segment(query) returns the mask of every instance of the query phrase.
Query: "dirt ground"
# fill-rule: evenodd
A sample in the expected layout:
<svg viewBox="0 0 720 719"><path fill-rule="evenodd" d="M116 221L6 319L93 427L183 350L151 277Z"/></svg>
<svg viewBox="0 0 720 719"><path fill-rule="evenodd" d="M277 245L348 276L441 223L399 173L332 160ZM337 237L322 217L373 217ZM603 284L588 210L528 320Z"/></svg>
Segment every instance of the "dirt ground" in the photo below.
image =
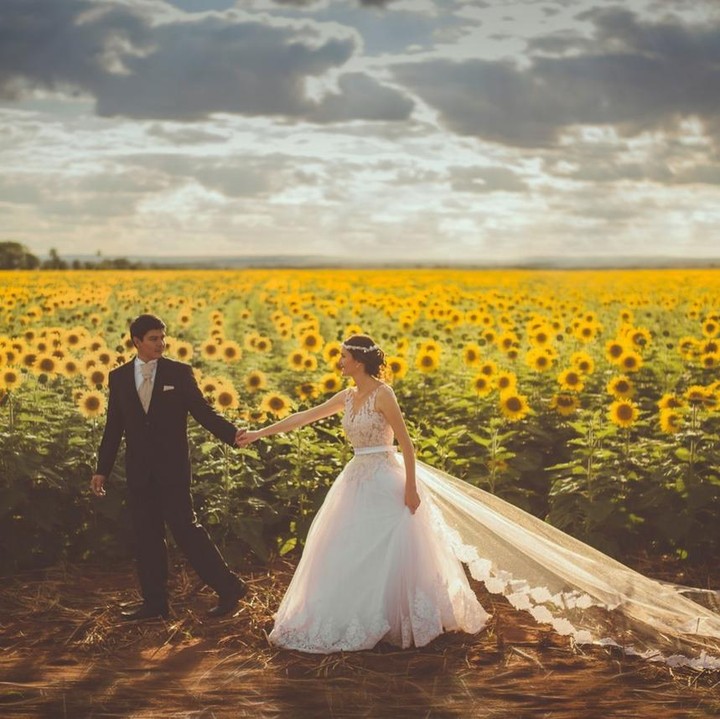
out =
<svg viewBox="0 0 720 719"><path fill-rule="evenodd" d="M292 573L292 564L281 562L268 569L245 572L251 589L235 616L213 621L203 616L215 599L177 562L172 575L172 611L169 619L127 624L119 619L120 605L136 601L134 570L129 563L107 568L67 567L0 578L0 717L80 718L91 717L153 718L184 717L199 719L247 717L292 719L305 717L492 718L552 717L558 719L626 717L659 719L720 716L720 673L672 670L623 655L612 649L579 648L511 607L504 599L490 596L477 584L478 595L494 619L480 635L446 634L424 648L402 651L382 645L371 651L324 656L278 650L269 645L265 636L272 625L272 615ZM672 576L672 568L663 576L690 584L687 577Z"/></svg>

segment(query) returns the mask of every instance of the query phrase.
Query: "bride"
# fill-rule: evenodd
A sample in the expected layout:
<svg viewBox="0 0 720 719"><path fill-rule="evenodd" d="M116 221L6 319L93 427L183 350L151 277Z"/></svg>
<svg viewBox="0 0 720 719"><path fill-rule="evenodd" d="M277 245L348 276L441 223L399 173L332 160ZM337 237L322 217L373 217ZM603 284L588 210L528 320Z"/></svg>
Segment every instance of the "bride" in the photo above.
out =
<svg viewBox="0 0 720 719"><path fill-rule="evenodd" d="M609 644L651 660L703 669L720 669L720 616L683 595L686 588L653 581L493 495L416 460L413 447L392 388L380 381L385 355L370 337L356 334L343 342L340 363L343 375L353 378L355 386L340 391L327 401L242 437L242 447L269 435L293 430L344 410L343 427L356 455L338 476L311 525L300 562L279 607L269 640L279 647L317 653L370 649L382 640L403 647L426 645L445 630L478 633L490 619L470 587L463 566L492 593L502 594L516 607L579 643ZM403 454L395 452L395 437Z"/></svg>

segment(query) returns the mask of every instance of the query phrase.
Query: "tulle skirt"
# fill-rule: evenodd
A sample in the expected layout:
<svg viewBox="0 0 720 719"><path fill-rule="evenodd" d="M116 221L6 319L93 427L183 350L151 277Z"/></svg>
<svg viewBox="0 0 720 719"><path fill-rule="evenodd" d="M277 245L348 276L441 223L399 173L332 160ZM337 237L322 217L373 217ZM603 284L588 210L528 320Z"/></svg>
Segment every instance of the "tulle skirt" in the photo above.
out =
<svg viewBox="0 0 720 719"><path fill-rule="evenodd" d="M315 653L370 649L382 640L403 648L424 646L445 630L459 630L471 633L480 632L489 618L470 587L461 562L448 542L442 518L429 493L417 482L422 504L413 515L404 504L405 471L397 456L389 451L354 457L335 481L310 528L302 557L276 615L269 641L278 646Z"/></svg>

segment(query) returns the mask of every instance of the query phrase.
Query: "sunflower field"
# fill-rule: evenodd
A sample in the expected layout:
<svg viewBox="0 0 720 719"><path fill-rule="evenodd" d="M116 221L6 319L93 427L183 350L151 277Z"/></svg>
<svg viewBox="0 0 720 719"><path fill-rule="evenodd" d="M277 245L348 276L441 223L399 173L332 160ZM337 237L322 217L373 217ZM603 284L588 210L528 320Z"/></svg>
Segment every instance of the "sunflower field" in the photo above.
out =
<svg viewBox="0 0 720 719"><path fill-rule="evenodd" d="M118 460L102 501L90 496L89 483L104 422L109 371L134 357L127 329L131 318L145 311L160 315L168 326L168 356L191 364L207 400L238 425L257 427L322 401L345 385L337 367L341 339L355 332L367 332L384 348L387 360L386 380L394 387L420 459L511 501L581 539L620 558L639 551L700 560L720 551L720 270L551 271L343 270L146 271L132 272L0 272L0 570L5 572L67 560L122 558L129 553L122 456ZM351 455L337 416L293 433L275 436L242 450L225 446L191 420L190 430L196 510L226 554L251 554L262 560L297 548L334 478Z"/></svg>

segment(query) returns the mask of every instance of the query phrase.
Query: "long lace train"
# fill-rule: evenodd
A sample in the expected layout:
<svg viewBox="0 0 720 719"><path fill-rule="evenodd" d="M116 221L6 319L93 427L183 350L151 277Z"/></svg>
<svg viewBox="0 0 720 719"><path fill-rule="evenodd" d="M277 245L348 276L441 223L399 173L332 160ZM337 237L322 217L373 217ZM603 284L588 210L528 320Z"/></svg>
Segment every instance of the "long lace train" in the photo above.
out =
<svg viewBox="0 0 720 719"><path fill-rule="evenodd" d="M490 592L504 595L515 608L526 610L539 622L548 623L562 635L572 635L576 642L619 646L627 653L676 666L683 665L698 669L720 669L720 615L682 595L685 588L652 580L499 498L421 462L416 462L418 482L435 500L433 523L444 533L456 556L468 566L472 577L483 582ZM397 461L402 465L402 455L395 455Z"/></svg>

